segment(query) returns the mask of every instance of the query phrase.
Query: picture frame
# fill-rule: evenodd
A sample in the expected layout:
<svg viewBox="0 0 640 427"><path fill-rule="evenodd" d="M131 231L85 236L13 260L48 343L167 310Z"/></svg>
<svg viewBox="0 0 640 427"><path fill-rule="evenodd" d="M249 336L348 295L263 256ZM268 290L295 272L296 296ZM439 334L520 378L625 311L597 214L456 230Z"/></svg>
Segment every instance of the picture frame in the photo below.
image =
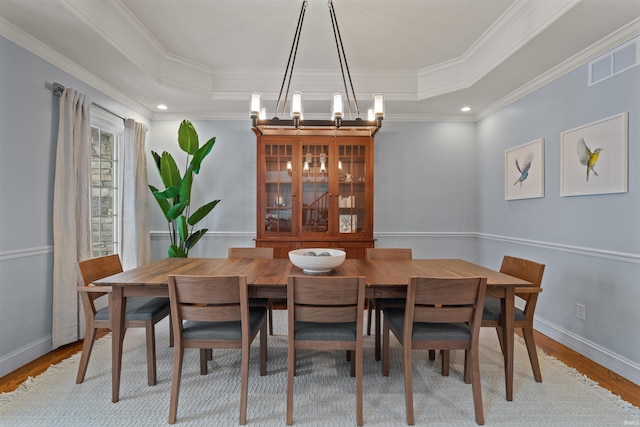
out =
<svg viewBox="0 0 640 427"><path fill-rule="evenodd" d="M340 215L339 232L342 233L353 233L357 232L357 215L346 215L342 214Z"/></svg>
<svg viewBox="0 0 640 427"><path fill-rule="evenodd" d="M568 130L561 133L561 181L560 196L574 196L628 192L628 113L624 112L619 114Z"/></svg>
<svg viewBox="0 0 640 427"><path fill-rule="evenodd" d="M509 149L505 150L505 177L504 181L505 189L505 200L514 200L536 198L544 197L544 139L540 138L522 145Z"/></svg>

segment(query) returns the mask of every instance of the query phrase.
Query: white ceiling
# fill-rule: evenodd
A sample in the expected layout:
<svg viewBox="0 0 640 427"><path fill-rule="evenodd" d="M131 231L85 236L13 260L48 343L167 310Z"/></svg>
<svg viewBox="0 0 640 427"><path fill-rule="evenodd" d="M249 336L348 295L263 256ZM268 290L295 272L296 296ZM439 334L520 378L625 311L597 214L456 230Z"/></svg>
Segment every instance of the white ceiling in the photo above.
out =
<svg viewBox="0 0 640 427"><path fill-rule="evenodd" d="M568 70L640 33L640 0L333 0L338 22L361 113L371 104L371 93L385 93L386 117L404 120L476 120ZM248 118L250 92L260 91L272 116L303 0L0 0L0 34L24 47L149 118ZM309 0L291 87L304 93L305 117L323 117L329 114L329 97L332 92L344 92L326 0ZM169 105L166 113L156 109L159 102ZM470 113L460 113L463 104L473 107Z"/></svg>

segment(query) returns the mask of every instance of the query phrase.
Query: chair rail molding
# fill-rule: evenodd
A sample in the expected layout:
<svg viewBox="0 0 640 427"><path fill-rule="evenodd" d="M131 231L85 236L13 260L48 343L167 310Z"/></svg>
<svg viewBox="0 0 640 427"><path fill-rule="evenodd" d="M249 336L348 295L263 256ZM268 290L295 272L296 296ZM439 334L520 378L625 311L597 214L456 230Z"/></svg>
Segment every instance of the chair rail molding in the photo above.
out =
<svg viewBox="0 0 640 427"><path fill-rule="evenodd" d="M14 259L25 258L27 257L44 255L53 253L53 245L46 246L27 248L5 251L0 252L0 261L4 261Z"/></svg>
<svg viewBox="0 0 640 427"><path fill-rule="evenodd" d="M562 244L550 242L541 241L482 233L476 233L477 238L504 242L514 244L518 244L552 250L571 253L579 255L588 256L636 264L640 264L640 254L613 251L602 249L579 246Z"/></svg>

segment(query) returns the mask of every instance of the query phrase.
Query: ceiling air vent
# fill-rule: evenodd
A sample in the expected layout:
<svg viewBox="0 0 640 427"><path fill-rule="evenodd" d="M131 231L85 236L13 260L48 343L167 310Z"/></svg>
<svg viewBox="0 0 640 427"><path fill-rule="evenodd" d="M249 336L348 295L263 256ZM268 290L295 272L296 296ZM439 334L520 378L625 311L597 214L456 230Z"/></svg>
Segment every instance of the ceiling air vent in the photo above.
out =
<svg viewBox="0 0 640 427"><path fill-rule="evenodd" d="M635 66L640 64L640 37L637 37L589 62L588 67L588 86L596 84L625 71Z"/></svg>

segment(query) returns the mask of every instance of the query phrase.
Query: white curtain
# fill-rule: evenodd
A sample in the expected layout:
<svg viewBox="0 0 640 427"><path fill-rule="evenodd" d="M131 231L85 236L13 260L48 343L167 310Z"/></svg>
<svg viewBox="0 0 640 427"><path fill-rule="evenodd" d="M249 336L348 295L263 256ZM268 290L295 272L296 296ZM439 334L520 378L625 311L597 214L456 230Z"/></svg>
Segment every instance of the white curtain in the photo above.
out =
<svg viewBox="0 0 640 427"><path fill-rule="evenodd" d="M147 184L147 170L145 146L147 127L143 124L136 122L132 119L126 119L125 124L123 149L122 158L122 169L120 211L121 219L120 254L124 271L148 263L150 259L150 239L148 219L148 200L149 190Z"/></svg>
<svg viewBox="0 0 640 427"><path fill-rule="evenodd" d="M90 131L90 112L91 102L87 96L67 87L60 96L58 136L56 158L53 207L53 233L54 247L52 340L54 348L80 339L80 325L84 326L84 321L80 322L79 298L76 289L76 265L78 261L90 258L91 254L90 191Z"/></svg>

